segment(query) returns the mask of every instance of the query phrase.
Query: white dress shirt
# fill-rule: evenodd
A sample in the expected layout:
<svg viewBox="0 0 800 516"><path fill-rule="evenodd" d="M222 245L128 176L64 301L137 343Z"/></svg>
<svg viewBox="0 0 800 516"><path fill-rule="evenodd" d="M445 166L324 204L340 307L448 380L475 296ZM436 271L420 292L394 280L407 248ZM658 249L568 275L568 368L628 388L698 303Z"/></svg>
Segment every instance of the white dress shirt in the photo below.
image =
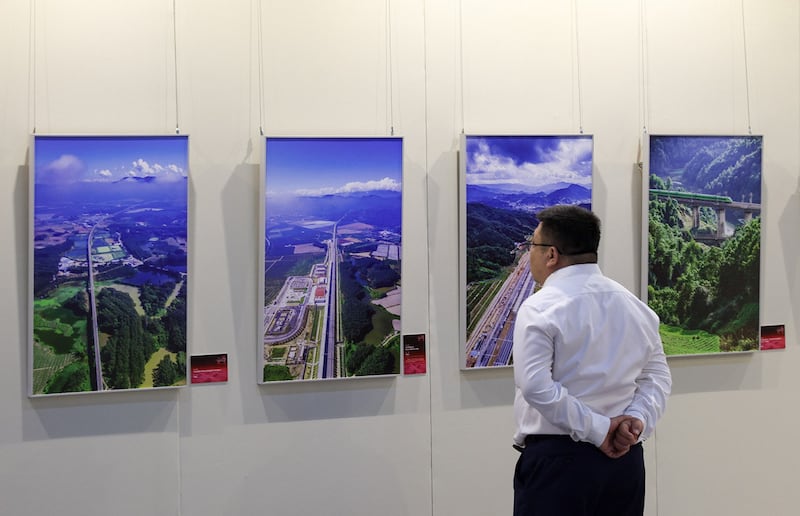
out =
<svg viewBox="0 0 800 516"><path fill-rule="evenodd" d="M513 346L515 391L514 415L518 426L513 440L519 445L530 434L567 434L577 441L587 441L598 446L604 441L610 426L610 418L623 414L632 415L645 423L640 439L648 438L663 413L671 388L671 377L659 333L659 318L650 308L621 285L603 275L596 263L567 266L554 272L546 279L542 288L523 302L516 317Z"/></svg>

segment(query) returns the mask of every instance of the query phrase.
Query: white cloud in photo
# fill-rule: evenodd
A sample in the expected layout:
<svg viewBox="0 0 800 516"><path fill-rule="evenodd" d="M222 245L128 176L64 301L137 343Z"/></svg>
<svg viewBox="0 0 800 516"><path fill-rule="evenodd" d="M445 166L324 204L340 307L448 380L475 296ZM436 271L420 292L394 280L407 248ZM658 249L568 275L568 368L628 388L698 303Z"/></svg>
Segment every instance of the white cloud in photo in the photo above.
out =
<svg viewBox="0 0 800 516"><path fill-rule="evenodd" d="M339 194L343 194L360 193L374 191L401 191L401 184L397 181L388 177L378 180L374 180L362 182L349 182L344 185L337 187L324 187L313 189L300 189L293 191L294 195L301 196L319 196Z"/></svg>
<svg viewBox="0 0 800 516"><path fill-rule="evenodd" d="M174 164L170 164L166 166L156 163L151 164L146 160L139 158L131 163L131 167L127 172L128 177L155 177L157 181L170 182L177 181L183 179L186 175L185 171L180 167Z"/></svg>
<svg viewBox="0 0 800 516"><path fill-rule="evenodd" d="M591 162L586 160L586 156L591 160L592 144L591 139L580 139L562 140L558 145L544 153L541 160L535 163L530 161L518 162L511 156L494 154L486 141L478 141L477 150L469 155L467 182L474 185L503 184L517 184L528 187L542 187L558 183L570 183L586 186L591 185Z"/></svg>
<svg viewBox="0 0 800 516"><path fill-rule="evenodd" d="M108 169L103 169L101 170L95 170L92 176L86 179L87 182L107 182L113 180L114 174Z"/></svg>
<svg viewBox="0 0 800 516"><path fill-rule="evenodd" d="M64 154L40 168L38 182L49 183L72 183L80 180L86 169L85 163L76 156L69 154Z"/></svg>

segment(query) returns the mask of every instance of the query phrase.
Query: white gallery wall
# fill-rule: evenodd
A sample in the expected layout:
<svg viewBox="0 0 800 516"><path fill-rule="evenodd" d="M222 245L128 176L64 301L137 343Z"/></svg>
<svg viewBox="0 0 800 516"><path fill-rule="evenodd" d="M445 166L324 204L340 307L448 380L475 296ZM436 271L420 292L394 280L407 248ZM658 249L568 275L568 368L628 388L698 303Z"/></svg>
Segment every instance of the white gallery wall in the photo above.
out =
<svg viewBox="0 0 800 516"><path fill-rule="evenodd" d="M758 134L764 136L761 323L786 325L787 350L721 357L670 359L675 384L668 410L655 436L645 444L648 472L647 515L796 515L800 494L794 487L800 452L794 441L800 395L800 354L796 321L800 320L800 5L794 0L569 1L475 0L142 0L134 2L95 0L0 0L0 239L0 343L0 408L0 513L4 515L307 515L510 515L515 452L511 449L513 383L510 369L461 372L458 293L458 147L460 134L592 134L594 138L594 208L605 224L599 262L607 274L638 292L640 286L641 178L636 166L642 134ZM27 399L28 293L28 188L31 134L174 134L177 127L190 140L189 347L192 354L229 353L229 382L173 390ZM282 136L404 136L403 332L427 334L429 359L427 375L258 386L256 380L259 179L262 133Z"/></svg>

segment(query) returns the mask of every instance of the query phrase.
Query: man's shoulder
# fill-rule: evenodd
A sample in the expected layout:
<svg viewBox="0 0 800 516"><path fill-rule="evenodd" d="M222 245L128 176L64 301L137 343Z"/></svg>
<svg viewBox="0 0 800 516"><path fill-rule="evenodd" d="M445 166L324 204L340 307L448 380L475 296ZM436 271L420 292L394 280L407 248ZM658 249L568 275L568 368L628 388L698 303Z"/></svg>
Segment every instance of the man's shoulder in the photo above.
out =
<svg viewBox="0 0 800 516"><path fill-rule="evenodd" d="M539 312L551 307L555 304L564 301L564 292L556 287L545 285L535 293L527 297L520 306L529 308Z"/></svg>
<svg viewBox="0 0 800 516"><path fill-rule="evenodd" d="M571 304L574 303L577 292L568 286L554 283L546 283L540 290L526 298L522 304L521 309L526 308L539 313L551 313Z"/></svg>
<svg viewBox="0 0 800 516"><path fill-rule="evenodd" d="M649 317L657 322L659 318L655 312L648 304L626 287L618 282L608 277L604 277L608 286L606 292L611 293L613 298L619 300L620 306L630 307L626 310L633 310Z"/></svg>

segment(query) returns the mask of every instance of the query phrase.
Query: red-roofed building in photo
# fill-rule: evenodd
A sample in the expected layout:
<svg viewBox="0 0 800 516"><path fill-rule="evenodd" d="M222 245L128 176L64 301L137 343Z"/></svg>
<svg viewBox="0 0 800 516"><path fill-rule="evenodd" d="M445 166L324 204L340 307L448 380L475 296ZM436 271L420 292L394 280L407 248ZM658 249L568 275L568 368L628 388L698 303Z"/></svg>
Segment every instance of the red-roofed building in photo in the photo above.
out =
<svg viewBox="0 0 800 516"><path fill-rule="evenodd" d="M326 291L325 287L321 286L318 286L315 290L315 304L324 304L324 303L326 299Z"/></svg>

